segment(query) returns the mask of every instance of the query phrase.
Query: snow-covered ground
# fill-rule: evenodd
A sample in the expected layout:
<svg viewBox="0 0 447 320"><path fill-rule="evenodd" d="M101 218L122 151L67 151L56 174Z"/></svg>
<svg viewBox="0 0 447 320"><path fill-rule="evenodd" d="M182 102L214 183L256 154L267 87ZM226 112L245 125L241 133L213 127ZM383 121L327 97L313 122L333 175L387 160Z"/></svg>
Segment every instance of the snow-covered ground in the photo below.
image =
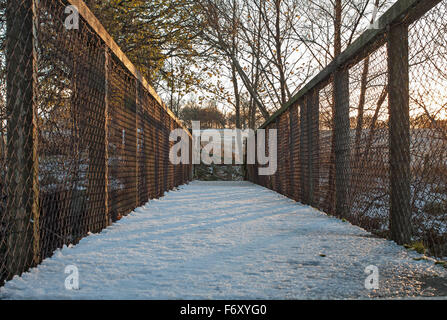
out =
<svg viewBox="0 0 447 320"><path fill-rule="evenodd" d="M446 295L447 271L431 262L413 260L419 255L385 240L375 238L360 228L327 216L311 208L303 206L272 191L246 182L194 182L168 194L164 198L152 201L101 233L87 237L76 246L57 251L54 256L21 277L16 277L0 289L0 298L7 299L342 299L380 297L379 298ZM65 290L65 267L75 265L79 271L80 289L73 291ZM379 290L372 292L365 289L366 267L371 265L379 267Z"/></svg>

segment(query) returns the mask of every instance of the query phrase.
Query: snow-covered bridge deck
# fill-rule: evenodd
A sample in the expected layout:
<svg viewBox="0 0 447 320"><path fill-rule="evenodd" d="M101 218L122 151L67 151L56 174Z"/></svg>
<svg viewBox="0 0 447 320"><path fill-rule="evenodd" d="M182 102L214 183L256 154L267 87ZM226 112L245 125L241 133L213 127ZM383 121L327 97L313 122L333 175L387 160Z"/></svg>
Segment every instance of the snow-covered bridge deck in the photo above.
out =
<svg viewBox="0 0 447 320"><path fill-rule="evenodd" d="M171 193L161 199L152 201L99 234L86 237L77 246L57 251L54 256L21 277L17 277L0 289L0 298L7 299L28 298L51 299L290 299L396 297L445 295L446 271L432 262L414 260L418 255L383 239L378 239L359 228L306 207L264 188L245 182L194 182ZM374 292L365 289L365 268L370 265L378 266L380 274L380 289ZM69 264L79 269L80 289L76 291L65 290L65 269Z"/></svg>

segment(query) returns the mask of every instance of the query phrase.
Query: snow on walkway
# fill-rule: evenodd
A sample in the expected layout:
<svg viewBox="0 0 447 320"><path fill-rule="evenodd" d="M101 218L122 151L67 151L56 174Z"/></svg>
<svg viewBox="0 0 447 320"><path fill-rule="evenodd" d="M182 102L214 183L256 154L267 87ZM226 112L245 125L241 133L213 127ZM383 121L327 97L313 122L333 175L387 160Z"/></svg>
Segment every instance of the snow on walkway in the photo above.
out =
<svg viewBox="0 0 447 320"><path fill-rule="evenodd" d="M54 256L21 277L16 277L0 289L0 298L7 299L340 299L378 297L400 297L441 294L436 287L428 288L431 284L445 282L446 271L430 262L413 260L418 255L383 239L377 239L361 229L304 206L264 188L245 182L194 182L170 193L161 199L152 201L101 233L84 238L79 245L57 251ZM373 293L365 289L365 268L370 265L378 266L380 274L380 290ZM72 291L65 290L65 267L73 264L79 269L80 290Z"/></svg>

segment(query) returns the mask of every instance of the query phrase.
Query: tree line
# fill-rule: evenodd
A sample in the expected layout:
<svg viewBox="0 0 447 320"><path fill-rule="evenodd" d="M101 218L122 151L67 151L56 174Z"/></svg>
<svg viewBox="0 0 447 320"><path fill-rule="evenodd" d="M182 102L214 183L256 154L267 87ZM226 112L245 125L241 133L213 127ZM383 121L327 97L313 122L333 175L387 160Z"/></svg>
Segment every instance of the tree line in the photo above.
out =
<svg viewBox="0 0 447 320"><path fill-rule="evenodd" d="M181 109L186 107L192 95L200 98L200 102L205 108L212 100L232 115L235 126L255 128L267 119L286 102L315 75L337 56L363 32L371 21L376 6L382 13L395 1L391 0L216 0L88 0L88 5L125 52L178 116L182 115ZM364 73L368 72L368 65L365 61Z"/></svg>

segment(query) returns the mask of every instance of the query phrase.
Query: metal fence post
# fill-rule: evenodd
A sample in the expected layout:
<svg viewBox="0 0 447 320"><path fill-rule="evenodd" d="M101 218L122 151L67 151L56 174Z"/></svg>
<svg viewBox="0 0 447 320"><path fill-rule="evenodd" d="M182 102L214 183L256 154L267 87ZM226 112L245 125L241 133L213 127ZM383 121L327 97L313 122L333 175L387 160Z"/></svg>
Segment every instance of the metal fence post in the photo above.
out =
<svg viewBox="0 0 447 320"><path fill-rule="evenodd" d="M319 90L315 89L311 93L308 99L308 114L307 112L308 120L308 152L309 174L309 205L317 207L319 203L320 175L320 158L319 115Z"/></svg>
<svg viewBox="0 0 447 320"><path fill-rule="evenodd" d="M409 59L408 26L405 24L399 24L391 27L388 37L388 59L389 93L389 123L390 171L390 226L391 238L399 244L406 244L410 243L412 234L411 225L411 166L410 143L410 125L409 102Z"/></svg>
<svg viewBox="0 0 447 320"><path fill-rule="evenodd" d="M105 64L104 68L105 74L105 219L104 224L105 222L105 227L109 226L112 222L110 215L109 194L109 133L110 118L109 111L109 79L110 57L110 52L108 48L109 47L105 47Z"/></svg>
<svg viewBox="0 0 447 320"><path fill-rule="evenodd" d="M191 137L190 142L190 162L191 172L190 181L193 181L195 178L196 170L197 170L196 166L198 166L193 163L193 156L192 158L193 150L193 142Z"/></svg>
<svg viewBox="0 0 447 320"><path fill-rule="evenodd" d="M300 172L302 189L301 187L300 201L304 204L309 204L309 188L310 184L309 173L309 153L308 128L309 124L308 113L308 105L307 101L309 98L307 94L300 103L300 153L300 164L301 168Z"/></svg>
<svg viewBox="0 0 447 320"><path fill-rule="evenodd" d="M350 154L350 121L349 98L349 70L337 70L334 75L334 123L335 151L335 163L336 215L340 217L347 217L349 213L348 202L349 174Z"/></svg>
<svg viewBox="0 0 447 320"><path fill-rule="evenodd" d="M138 79L135 79L136 94L135 105L135 160L135 199L136 207L140 207L139 186L139 179L140 181L139 172L139 113L138 115L140 103L139 87L140 85Z"/></svg>
<svg viewBox="0 0 447 320"><path fill-rule="evenodd" d="M302 187L301 180L296 171L300 172L300 166L301 160L299 157L300 137L299 118L298 110L299 106L295 105L292 109L290 116L291 120L291 164L291 168L292 176L291 174L292 181L293 195L293 199L298 201L300 198L300 191Z"/></svg>
<svg viewBox="0 0 447 320"><path fill-rule="evenodd" d="M22 1L10 0L7 4L7 46L6 50L7 82L7 174L4 187L7 199L5 214L8 216L9 226L7 241L6 271L9 278L17 274L19 275L33 265L39 263L40 257L39 212L38 164L37 103L37 9L35 0L26 0Z"/></svg>
<svg viewBox="0 0 447 320"><path fill-rule="evenodd" d="M284 163L283 159L284 159L282 144L283 135L281 126L280 117L277 117L275 121L275 125L277 132L277 153L278 157L277 164L277 170L274 176L275 178L275 182L273 186L273 190L281 194L283 194L284 191L282 187L282 181L286 178L281 175ZM270 154L270 149L269 151L269 156Z"/></svg>
<svg viewBox="0 0 447 320"><path fill-rule="evenodd" d="M289 110L289 135L288 139L289 145L289 171L290 176L289 178L290 180L289 193L288 195L293 199L295 199L295 184L294 169L295 171L294 156L295 136L296 120L295 116L296 116L292 110Z"/></svg>
<svg viewBox="0 0 447 320"><path fill-rule="evenodd" d="M104 192L106 183L106 172L104 164L106 156L104 145L106 145L106 122L104 93L106 84L105 73L100 76L103 76L101 86L97 86L92 75L98 72L104 72L105 56L98 56L86 49L85 55L79 67L87 67L90 72L83 73L80 77L76 79L77 82L79 111L82 112L83 124L81 132L81 140L87 152L88 162L87 180L88 182L86 195L88 204L86 212L83 213L83 221L81 224L82 236L90 232L98 233L104 228L104 218L106 209L104 207L106 195ZM101 69L94 69L93 65L99 65ZM85 61L96 62L88 65ZM84 96L89 95L88 99Z"/></svg>

